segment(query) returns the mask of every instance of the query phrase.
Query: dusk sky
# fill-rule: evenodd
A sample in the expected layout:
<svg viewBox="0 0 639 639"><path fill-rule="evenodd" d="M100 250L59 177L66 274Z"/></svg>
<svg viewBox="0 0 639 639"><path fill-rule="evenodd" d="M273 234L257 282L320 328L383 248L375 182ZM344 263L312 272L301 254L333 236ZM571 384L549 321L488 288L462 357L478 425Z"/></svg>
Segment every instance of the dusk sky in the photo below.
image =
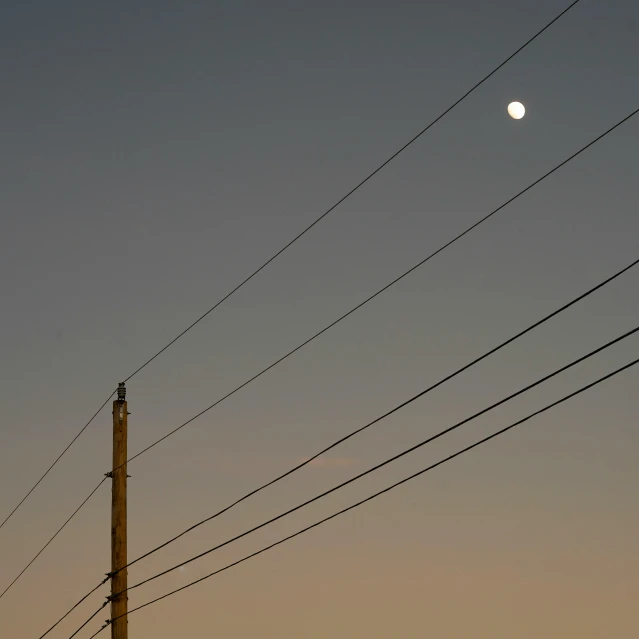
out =
<svg viewBox="0 0 639 639"><path fill-rule="evenodd" d="M568 0L266 2L25 0L1 3L0 19L1 140L0 315L0 522L9 513L117 385L302 230L568 5ZM229 637L235 639L605 639L636 637L639 593L639 372L636 367L458 459L276 549L129 617L130 639ZM133 559L420 391L639 258L639 114L431 261L255 382L129 464L129 559ZM129 453L134 454L196 414L369 296L639 107L639 3L631 0L584 0L292 247L128 383ZM472 414L639 324L639 266L551 322L285 480L130 569L130 585L260 523ZM130 609L205 574L338 510L639 357L639 337L635 336L458 431L273 525L129 594ZM110 482L105 484L0 602L0 637L36 639L110 570ZM0 593L111 468L110 403L0 532ZM47 637L65 639L104 601L107 584ZM527 116L516 122L505 111L513 99L525 103ZM107 607L77 637L88 639L109 615Z"/></svg>

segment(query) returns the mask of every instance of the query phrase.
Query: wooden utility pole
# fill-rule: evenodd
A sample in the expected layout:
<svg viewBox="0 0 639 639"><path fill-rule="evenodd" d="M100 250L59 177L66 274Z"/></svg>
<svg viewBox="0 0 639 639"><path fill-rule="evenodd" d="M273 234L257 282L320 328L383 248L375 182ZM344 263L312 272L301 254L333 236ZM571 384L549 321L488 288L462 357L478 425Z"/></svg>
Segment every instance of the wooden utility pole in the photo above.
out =
<svg viewBox="0 0 639 639"><path fill-rule="evenodd" d="M115 620L111 624L111 639L128 639L128 619L127 615L128 597L126 592L119 594L127 589L127 569L115 572L127 564L127 415L126 389L124 383L120 383L117 392L117 398L113 403L113 446L112 499L111 552L112 557L111 568L112 573L111 582L111 612L110 619Z"/></svg>

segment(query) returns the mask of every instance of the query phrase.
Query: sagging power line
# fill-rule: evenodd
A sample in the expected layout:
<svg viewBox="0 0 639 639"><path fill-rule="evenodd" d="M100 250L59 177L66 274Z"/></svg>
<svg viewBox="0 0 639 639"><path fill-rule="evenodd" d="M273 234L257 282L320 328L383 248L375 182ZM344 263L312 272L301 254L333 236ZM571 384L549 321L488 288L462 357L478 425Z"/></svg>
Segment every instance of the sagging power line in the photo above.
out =
<svg viewBox="0 0 639 639"><path fill-rule="evenodd" d="M328 209L251 274L167 344L146 361L124 380L126 382L135 376L235 293L252 279L352 195L357 191L450 112L503 67L540 36L581 1L574 0L563 10L502 62L474 85L450 106L426 126L353 188ZM78 433L40 478L5 519L0 525L1 529L22 505L97 416L115 393L114 390L109 397L89 421Z"/></svg>
<svg viewBox="0 0 639 639"><path fill-rule="evenodd" d="M142 609L169 597L257 556L333 519L362 505L438 467L503 434L545 412L581 394L603 382L639 364L639 359L636 359L623 366L568 395L521 419L435 463L348 507L341 510L247 556L209 574L130 610L127 616ZM116 620L110 618L90 639L94 638ZM102 608L101 608L92 615L91 620L95 617ZM69 639L77 635L76 631ZM82 627L86 626L90 620L88 620Z"/></svg>
<svg viewBox="0 0 639 639"><path fill-rule="evenodd" d="M302 348L343 320L424 264L485 221L546 179L585 151L604 138L633 117L639 112L639 108L637 108L550 170L498 207L486 215L473 225L421 261L359 304L291 351L209 406L139 452L126 460L126 464L150 450L227 399ZM628 269L623 269L620 273Z"/></svg>

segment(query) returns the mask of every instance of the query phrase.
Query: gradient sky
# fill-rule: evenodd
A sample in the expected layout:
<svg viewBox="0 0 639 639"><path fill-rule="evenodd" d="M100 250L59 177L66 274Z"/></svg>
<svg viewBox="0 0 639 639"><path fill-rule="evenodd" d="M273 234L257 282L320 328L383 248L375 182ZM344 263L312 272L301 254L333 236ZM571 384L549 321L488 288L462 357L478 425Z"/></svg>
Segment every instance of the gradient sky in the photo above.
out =
<svg viewBox="0 0 639 639"><path fill-rule="evenodd" d="M560 11L567 0L274 2L26 1L1 4L0 37L2 173L0 250L1 328L0 516L6 515L119 382L257 267ZM325 526L129 618L131 639L168 639L173 636L298 639L422 639L592 639L636 636L639 592L638 372L632 370L505 436ZM415 393L638 258L638 116L498 215L304 350L130 465L129 555L132 559ZM135 453L229 391L375 291L639 106L639 4L630 0L584 1L285 254L129 383L130 453ZM639 272L635 270L493 358L338 449L332 455L131 569L132 583L222 541L430 435L637 325ZM537 390L361 482L198 563L130 593L132 607L255 550L410 473L637 357L639 339L631 339ZM107 483L0 602L0 637L36 638L109 570L110 495ZM6 586L110 468L111 418L107 408L0 533L0 590ZM101 603L104 590L49 636L64 639ZM508 119L504 107L516 98L529 109L522 121ZM79 637L88 637L107 615L105 610Z"/></svg>

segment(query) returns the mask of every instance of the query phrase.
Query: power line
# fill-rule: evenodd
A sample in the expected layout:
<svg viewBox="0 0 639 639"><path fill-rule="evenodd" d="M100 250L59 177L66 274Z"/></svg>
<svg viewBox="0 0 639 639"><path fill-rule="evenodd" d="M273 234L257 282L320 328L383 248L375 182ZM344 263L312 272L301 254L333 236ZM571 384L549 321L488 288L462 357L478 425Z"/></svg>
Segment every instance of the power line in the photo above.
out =
<svg viewBox="0 0 639 639"><path fill-rule="evenodd" d="M0 526L1 529L13 515L22 505L49 473L62 457L89 426L117 391L113 391L106 400L83 427L46 471L12 511L5 519Z"/></svg>
<svg viewBox="0 0 639 639"><path fill-rule="evenodd" d="M533 330L592 294L620 276L638 264L639 258L605 280L526 328L437 382L385 414L342 437L284 473L251 491L216 513L192 526L167 541L130 562L119 570L127 568L167 546L198 527L222 515L237 505L294 473L329 451L399 410L447 382Z"/></svg>
<svg viewBox="0 0 639 639"><path fill-rule="evenodd" d="M97 491L106 480L105 476L64 523L29 562L23 569L5 589L0 595L0 598L2 598L44 551L58 535Z"/></svg>
<svg viewBox="0 0 639 639"><path fill-rule="evenodd" d="M324 333L415 270L488 219L551 175L637 114L639 109L635 109L628 115L573 154L504 203L498 207L417 264L355 307L282 357L202 411L127 460L126 464L135 459L180 430L240 390ZM304 463L282 476L255 490L220 512L210 518L206 521L218 516L240 502L295 471L304 465ZM191 530L191 528L151 552L158 550ZM636 264L632 264L610 279L613 279ZM468 365L471 366L484 358L483 357ZM345 440L341 440L325 450L329 449ZM598 288L598 287L573 302L577 301ZM465 370L461 369L451 377ZM483 356L486 357L494 351L494 350ZM496 349L503 347L507 342ZM145 555L134 561L142 559ZM610 280L606 280L602 286ZM347 439L356 433L352 433ZM316 457L312 457L307 463ZM319 455L327 451L322 451Z"/></svg>
<svg viewBox="0 0 639 639"><path fill-rule="evenodd" d="M160 350L129 376L124 381L128 381L195 326L272 262L353 194L371 179L418 139L504 66L512 59L542 34L571 9L578 4L580 0L575 0L501 63L477 83L461 97L411 139L327 210L250 275L164 347Z"/></svg>
<svg viewBox="0 0 639 639"><path fill-rule="evenodd" d="M630 119L639 113L639 107L566 159L505 202L496 208L432 253L336 320L331 323L301 344L248 380L194 416L128 459L125 463L129 463L171 436L231 396L274 367L361 308L437 255L469 233L477 227L547 178Z"/></svg>
<svg viewBox="0 0 639 639"><path fill-rule="evenodd" d="M216 406L220 403L240 390L288 357L299 350L389 288L476 227L548 177L630 119L639 112L639 107L601 134L528 186L520 191L514 196L443 246L381 289L354 308L317 333L309 339L220 399L164 436L129 459L127 463L140 456ZM634 261L631 265L621 271L611 279L621 274L636 264ZM258 491L279 480L279 478L257 490ZM237 502L244 500L256 492L255 491ZM225 511L236 505L233 504L221 512ZM136 562L144 557L139 557ZM159 550L160 547L152 551Z"/></svg>
<svg viewBox="0 0 639 639"><path fill-rule="evenodd" d="M92 590L79 600L71 609L43 634L38 639L42 639L54 629L74 610L81 604L91 595L101 587L108 581L109 577L107 577ZM108 599L79 629L75 632L73 636L81 630L108 604Z"/></svg>
<svg viewBox="0 0 639 639"><path fill-rule="evenodd" d="M82 626L81 626L71 635L69 639L73 639L96 615L107 605L108 601L105 601L102 606L93 613L90 618L85 621ZM95 634L92 636L95 637L102 630L107 627L109 622L110 624L114 620L108 620L108 623L106 624Z"/></svg>
<svg viewBox="0 0 639 639"><path fill-rule="evenodd" d="M333 322L302 344L220 399L175 429L129 459L127 463L140 456L184 427L250 383L322 334L402 279L476 227L548 177L634 116L639 112L639 107L587 144L549 171L497 208L433 253L365 300L353 309ZM635 265L635 261L616 275L612 279ZM232 504L226 510L236 504Z"/></svg>
<svg viewBox="0 0 639 639"><path fill-rule="evenodd" d="M452 460L524 423L607 380L639 363L639 358L602 377L553 403L502 429L417 472L360 501L312 524L282 539L194 581L130 610L127 614L131 614L164 599L257 556L333 519L370 501ZM101 633L114 619L109 619L105 625L93 635L91 639Z"/></svg>
<svg viewBox="0 0 639 639"><path fill-rule="evenodd" d="M639 263L639 258L614 274L518 333L429 387L420 393L381 416L338 440L298 465L274 479L264 484L245 495L220 511L190 527L178 535L130 562L120 570L127 568L174 542L189 532L209 521L225 513L240 503L268 487L276 483L300 469L315 459L371 426L462 373L470 368L551 319L579 302L616 279ZM52 630L74 609L107 580L103 580L98 586L84 597L43 635L38 639L42 639Z"/></svg>
<svg viewBox="0 0 639 639"><path fill-rule="evenodd" d="M489 73L423 129L345 195L249 276L179 334L165 346L157 352L123 381L127 382L136 375L153 361L241 288L303 236L378 173L471 94L517 55L522 51L580 2L580 0L574 0L568 6ZM84 431L113 395L113 392L107 400L85 427L76 436L22 500L7 517L0 527L9 520L76 440Z"/></svg>
<svg viewBox="0 0 639 639"><path fill-rule="evenodd" d="M564 366L485 408L471 416L443 430L415 445L401 452L324 492L226 541L210 549L136 584L114 595L117 596L134 589L205 556L281 519L327 496L397 460L405 456L496 408L551 379L565 371L639 332L639 325L631 330ZM398 410L410 402L405 402L394 410ZM391 414L396 411L390 411L387 415ZM384 419L384 415L378 419Z"/></svg>

